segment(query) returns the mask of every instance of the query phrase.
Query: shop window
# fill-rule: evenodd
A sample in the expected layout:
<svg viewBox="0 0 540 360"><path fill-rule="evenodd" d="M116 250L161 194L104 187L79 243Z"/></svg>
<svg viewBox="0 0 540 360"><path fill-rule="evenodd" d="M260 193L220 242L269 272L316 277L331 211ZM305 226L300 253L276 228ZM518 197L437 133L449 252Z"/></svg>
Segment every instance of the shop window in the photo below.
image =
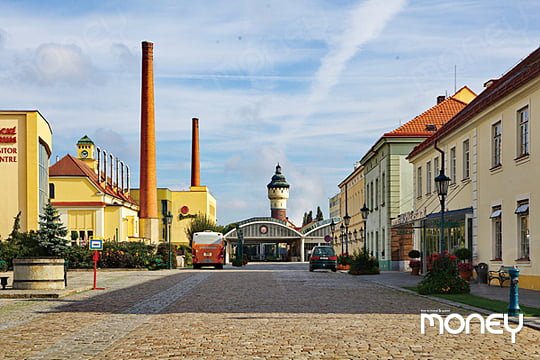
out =
<svg viewBox="0 0 540 360"><path fill-rule="evenodd" d="M492 212L490 217L492 222L492 231L493 253L493 260L498 261L502 261L502 210L501 206L496 206L492 208Z"/></svg>

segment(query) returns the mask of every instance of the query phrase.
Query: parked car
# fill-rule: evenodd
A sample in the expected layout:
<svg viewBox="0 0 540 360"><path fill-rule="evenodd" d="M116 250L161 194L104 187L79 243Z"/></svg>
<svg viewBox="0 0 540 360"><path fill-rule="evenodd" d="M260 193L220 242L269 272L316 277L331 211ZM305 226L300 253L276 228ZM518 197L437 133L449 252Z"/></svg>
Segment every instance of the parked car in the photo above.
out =
<svg viewBox="0 0 540 360"><path fill-rule="evenodd" d="M337 257L334 250L332 246L315 246L312 250L311 255L309 261L309 271L312 271L316 269L329 269L336 273Z"/></svg>

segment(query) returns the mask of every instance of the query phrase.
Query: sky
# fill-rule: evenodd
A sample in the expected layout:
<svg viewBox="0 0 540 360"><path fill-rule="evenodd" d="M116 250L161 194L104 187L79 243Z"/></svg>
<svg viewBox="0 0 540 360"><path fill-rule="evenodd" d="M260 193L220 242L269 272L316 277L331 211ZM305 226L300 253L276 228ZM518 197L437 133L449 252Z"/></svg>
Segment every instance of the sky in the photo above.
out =
<svg viewBox="0 0 540 360"><path fill-rule="evenodd" d="M0 0L0 110L39 110L53 129L53 152L50 165L67 154L76 155L76 142L86 134L100 147L131 166L131 187L138 187L139 163L141 56L141 41L154 42L155 113L158 186L178 190L189 190L191 158L191 118L200 118L201 185L206 185L217 200L217 223L223 225L256 216L271 216L267 188L278 162L291 187L287 213L291 221L301 226L303 214L320 206L327 219L329 198L339 192L338 185L383 133L393 130L436 104L437 95L451 95L464 85L479 94L487 80L500 77L540 45L540 3L536 0L480 0L476 1L390 0L266 0L191 1L179 0L131 1L119 0L72 2L57 0Z"/></svg>

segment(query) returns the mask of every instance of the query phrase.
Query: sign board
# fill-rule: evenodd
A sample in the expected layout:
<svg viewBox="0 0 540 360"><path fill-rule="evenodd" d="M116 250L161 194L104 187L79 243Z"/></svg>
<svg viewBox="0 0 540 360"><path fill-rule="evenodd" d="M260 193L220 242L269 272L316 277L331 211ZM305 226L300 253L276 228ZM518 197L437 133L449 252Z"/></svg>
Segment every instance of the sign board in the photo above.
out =
<svg viewBox="0 0 540 360"><path fill-rule="evenodd" d="M329 243L329 241L330 243L332 239L330 235L326 235L324 238L325 242Z"/></svg>
<svg viewBox="0 0 540 360"><path fill-rule="evenodd" d="M89 249L92 250L103 250L103 239L101 238L94 237L90 237L89 242Z"/></svg>

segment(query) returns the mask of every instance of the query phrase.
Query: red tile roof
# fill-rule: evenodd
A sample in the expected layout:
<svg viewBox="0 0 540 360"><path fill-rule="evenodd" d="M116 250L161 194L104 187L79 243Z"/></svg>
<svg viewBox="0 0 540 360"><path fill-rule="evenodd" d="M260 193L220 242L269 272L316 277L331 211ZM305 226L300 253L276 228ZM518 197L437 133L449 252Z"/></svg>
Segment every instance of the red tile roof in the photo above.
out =
<svg viewBox="0 0 540 360"><path fill-rule="evenodd" d="M104 193L113 197L132 204L136 204L136 202L127 194L121 191L117 191L112 185L112 179L109 177L106 184L98 180L98 175L84 162L70 155L67 155L49 168L49 177L61 176L66 177L66 176L85 177L95 186Z"/></svg>
<svg viewBox="0 0 540 360"><path fill-rule="evenodd" d="M446 123L443 127L432 136L414 148L412 152L409 154L408 158L414 156L424 149L432 145L437 141L450 133L455 129L472 119L477 114L491 106L504 97L510 94L519 88L540 75L540 48L538 48L518 64L499 79L495 81L480 94L467 106Z"/></svg>
<svg viewBox="0 0 540 360"><path fill-rule="evenodd" d="M453 96L451 96L416 117L405 124L394 130L383 135L385 137L431 137L441 126L447 122L468 104L457 99ZM430 131L427 129L427 125L434 125L434 130ZM465 89L470 90L466 86L457 92L456 94Z"/></svg>

